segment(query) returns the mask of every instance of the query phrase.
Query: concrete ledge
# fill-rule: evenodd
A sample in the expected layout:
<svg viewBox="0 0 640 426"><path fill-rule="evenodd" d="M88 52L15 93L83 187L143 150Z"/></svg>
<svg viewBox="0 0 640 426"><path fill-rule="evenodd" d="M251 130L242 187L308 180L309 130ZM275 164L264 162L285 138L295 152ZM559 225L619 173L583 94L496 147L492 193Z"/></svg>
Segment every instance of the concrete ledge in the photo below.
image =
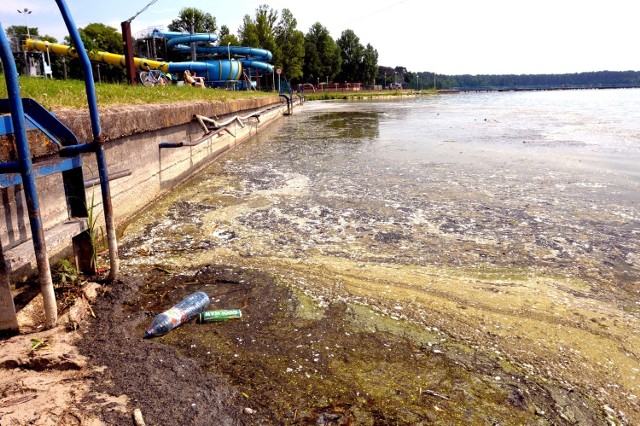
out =
<svg viewBox="0 0 640 426"><path fill-rule="evenodd" d="M111 182L111 198L116 226L122 223L224 152L259 132L260 128L270 125L282 117L286 106L280 97L267 97L256 99L209 103L203 102L114 107L100 110L101 125L109 173L122 172L123 177ZM0 189L1 210L4 220L0 227L0 243L5 252L7 271L13 271L31 257L30 225L21 184ZM83 229L75 227L71 229L62 225L69 220L63 184L59 173L36 179L44 230L64 229L69 230L47 244L52 253L55 246L71 245L70 234ZM87 110L62 110L54 113L83 142L91 140L90 118ZM206 135L204 129L194 118L194 114L220 119L236 116L246 116L256 111L261 111L260 120L253 118L230 124L228 132ZM95 217L103 217L100 191L99 187L86 189L86 203L93 206ZM98 177L94 154L82 154L84 182ZM57 157L57 147L40 143L38 154L42 158ZM159 149L160 142L182 143L189 145L174 149ZM39 142L38 136L30 136L30 144ZM104 226L99 219L97 227ZM196 141L203 142L193 146Z"/></svg>
<svg viewBox="0 0 640 426"><path fill-rule="evenodd" d="M210 117L220 117L242 111L250 111L282 103L282 99L277 96L259 97L261 98L210 102L203 101L160 104L130 105L99 108L102 139L106 142L112 141L123 137L181 125L191 122L193 114L197 114ZM59 109L53 112L58 119L70 129L77 137L80 142L88 142L93 140L92 131L88 109ZM56 154L58 149L56 144L38 131L29 131L28 136L31 153L34 158ZM9 138L0 136L0 161L4 162L16 159L16 153L15 146Z"/></svg>
<svg viewBox="0 0 640 426"><path fill-rule="evenodd" d="M270 105L282 103L280 97L265 97L263 98L208 102L201 101L195 102L125 106L104 108L100 110L100 117L103 140L108 141L135 134L191 123L194 114L203 115L209 117L218 116L218 117L238 112L259 109ZM87 111L69 110L56 111L56 116L82 141L92 141L90 121Z"/></svg>

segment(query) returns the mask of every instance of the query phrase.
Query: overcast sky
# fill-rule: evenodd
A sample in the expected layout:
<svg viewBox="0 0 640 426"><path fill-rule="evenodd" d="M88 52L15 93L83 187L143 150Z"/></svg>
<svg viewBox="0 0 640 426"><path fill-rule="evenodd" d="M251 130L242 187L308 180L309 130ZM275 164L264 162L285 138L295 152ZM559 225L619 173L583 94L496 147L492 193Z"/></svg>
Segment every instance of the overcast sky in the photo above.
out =
<svg viewBox="0 0 640 426"><path fill-rule="evenodd" d="M639 39L640 27L637 23L640 10L640 2L633 0L437 0L365 0L325 0L319 1L291 0L229 0L224 2L213 0L158 0L132 22L133 33L157 25L168 25L183 7L195 7L212 14L219 25L227 25L235 34L245 13L254 17L256 8L261 4L267 4L278 11L288 7L298 21L298 29L306 33L315 22L319 22L328 29L333 38L337 39L345 29L353 30L364 46L369 43L379 52L379 65L404 67L413 72L426 71L444 74L516 74L564 73L610 70L640 70ZM5 29L12 25L25 25L25 15L17 12L26 7L33 12L27 16L29 27L38 27L41 34L51 35L61 40L67 33L54 0L1 0L0 5L0 22ZM78 28L96 22L108 24L120 30L120 22L130 18L152 0L66 0Z"/></svg>

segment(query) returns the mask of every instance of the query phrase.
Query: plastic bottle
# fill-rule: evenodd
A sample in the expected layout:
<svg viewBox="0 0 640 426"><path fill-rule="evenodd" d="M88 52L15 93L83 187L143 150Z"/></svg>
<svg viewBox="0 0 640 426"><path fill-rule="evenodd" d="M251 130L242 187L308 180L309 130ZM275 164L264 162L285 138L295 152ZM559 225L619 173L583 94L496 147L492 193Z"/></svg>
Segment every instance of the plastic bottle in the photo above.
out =
<svg viewBox="0 0 640 426"><path fill-rule="evenodd" d="M196 292L183 299L170 309L156 316L152 324L145 332L145 338L160 336L167 333L173 329L195 317L206 309L211 302L207 294L203 292Z"/></svg>

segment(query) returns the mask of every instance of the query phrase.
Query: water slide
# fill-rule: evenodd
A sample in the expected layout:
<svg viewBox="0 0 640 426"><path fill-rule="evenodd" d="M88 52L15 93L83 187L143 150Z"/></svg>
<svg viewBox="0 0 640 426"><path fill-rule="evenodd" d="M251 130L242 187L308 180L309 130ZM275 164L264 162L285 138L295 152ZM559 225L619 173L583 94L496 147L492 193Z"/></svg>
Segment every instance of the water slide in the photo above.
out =
<svg viewBox="0 0 640 426"><path fill-rule="evenodd" d="M166 73L180 74L187 70L194 71L208 82L222 84L235 81L244 81L243 71L245 67L249 69L249 74L256 75L251 70L258 70L268 74L273 72L273 66L268 63L272 56L270 51L255 48L231 46L212 46L208 44L217 40L217 36L213 34L198 33L194 34L171 32L164 32L154 31L154 36L164 37L168 39L167 46L178 51L190 51L189 43L194 42L200 44L195 47L198 53L215 56L217 59L205 59L198 61L172 62L157 61L143 58L134 58L134 65L136 69L143 71L158 69ZM27 39L25 43L25 50L47 52L77 58L78 54L74 47L42 41ZM125 67L125 56L121 55L98 51L87 51L90 60L116 66Z"/></svg>
<svg viewBox="0 0 640 426"><path fill-rule="evenodd" d="M244 67L256 70L260 70L269 74L273 72L273 66L268 63L272 58L272 53L268 50L250 47L232 46L222 46L200 45L196 44L196 53L208 55L212 55L223 60L229 60L236 59L241 61ZM209 43L217 41L217 36L213 34L203 33L198 33L192 34L176 32L162 32L155 29L152 35L162 37L167 39L167 46L173 50L184 52L190 52L191 48L190 43Z"/></svg>

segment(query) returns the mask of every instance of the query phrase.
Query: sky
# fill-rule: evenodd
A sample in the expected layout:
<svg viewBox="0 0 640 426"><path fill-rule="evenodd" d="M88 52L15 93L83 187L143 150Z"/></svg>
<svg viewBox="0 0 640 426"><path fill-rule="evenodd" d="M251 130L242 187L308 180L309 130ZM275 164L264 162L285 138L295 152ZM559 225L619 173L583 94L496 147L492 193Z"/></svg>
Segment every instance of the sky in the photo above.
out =
<svg viewBox="0 0 640 426"><path fill-rule="evenodd" d="M434 72L440 74L554 74L610 70L615 71L640 70L638 18L640 10L640 2L633 0L437 0L352 0L348 1L328 0L317 1L295 0L234 0L223 2L215 0L158 0L132 21L132 33L159 25L167 26L183 7L195 7L215 16L218 27L225 24L236 34L245 14L255 17L255 11L260 4L267 4L278 12L287 7L298 22L298 28L305 34L316 21L328 29L335 40L347 29L353 30L364 46L371 44L379 53L378 65L393 67L402 66L412 72ZM48 34L62 40L68 34L54 0L1 0L0 5L0 23L4 29L12 25L26 25L38 28L41 35ZM121 29L120 23L132 17L153 0L66 0L77 27L83 27L91 23L99 22ZM17 11L25 8L33 12L29 16Z"/></svg>

